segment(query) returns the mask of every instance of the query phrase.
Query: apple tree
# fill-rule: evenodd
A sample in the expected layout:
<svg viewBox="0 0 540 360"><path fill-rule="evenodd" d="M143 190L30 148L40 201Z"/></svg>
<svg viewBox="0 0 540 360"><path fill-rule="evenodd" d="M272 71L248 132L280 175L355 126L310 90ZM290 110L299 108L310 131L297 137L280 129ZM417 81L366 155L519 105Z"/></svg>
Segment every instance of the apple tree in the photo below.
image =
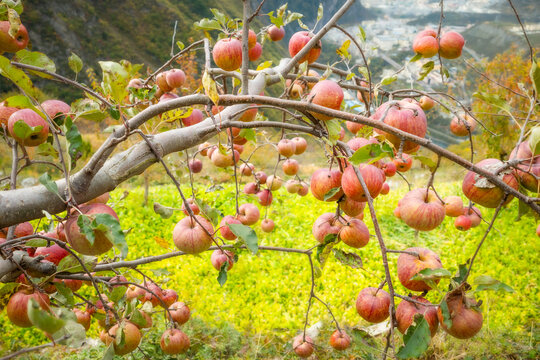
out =
<svg viewBox="0 0 540 360"><path fill-rule="evenodd" d="M233 19L213 8L214 17L196 22L202 38L184 46L159 68L142 77L140 66L126 62L101 61L102 83L93 89L70 75L61 75L47 54L28 50L28 32L18 18L24 7L19 1L0 1L0 74L17 86L19 94L3 99L0 109L2 140L10 151L11 174L0 180L7 188L0 193L0 304L10 321L21 327L35 327L45 332L54 344L80 347L92 320L99 322L101 340L109 346L105 356L128 354L136 350L146 329L152 327L152 309L161 307L168 326L159 343L165 354L180 354L189 348L190 340L180 327L190 318L190 309L170 287L166 289L141 272L136 267L181 255L212 251L211 262L218 273L218 282L225 282L238 257L261 251L291 252L307 257L312 277L311 290L306 308L305 325L291 343L297 356L310 357L320 340L306 334L311 305L320 301L332 315L336 329L328 341L337 352L349 348L352 339L333 317L331 306L315 293L313 286L328 256L334 256L344 263L355 267L358 255L333 248L339 241L357 250L373 239L378 243L386 275L379 282L360 290L355 305L360 317L371 323L388 322L382 357L413 358L425 352L438 328L459 339L472 338L483 326L483 317L469 280L479 251L503 207L520 206L521 213L539 216L540 130L537 123L540 70L530 42L530 81L516 94L529 103L526 116L512 116L512 108L495 96L483 93L481 100L510 115L520 133L508 159L476 159L471 135L475 131L491 132L464 103L447 92L394 87L397 74L376 81L364 52L364 33L352 34L337 23L355 1L347 0L329 20L310 29L301 21L302 15L289 11L285 5L268 14L244 1L243 19ZM155 204L155 211L167 219L173 210L185 213L170 235L178 251L156 256L125 260L132 245L114 209L108 205L108 193L157 162L183 199L181 210ZM404 178L414 162L422 162L426 169L425 186L410 190L396 205L394 215L416 231L433 231L449 216L460 231L487 224L475 252L454 276L443 267L449 261L427 248L389 249L385 243L374 198L389 193L387 178L398 175ZM278 219L269 219L252 203L239 203L238 192L250 193L262 208L271 206L281 187L300 198L308 195L335 204L335 212L320 214L313 226L313 246L307 249L261 246L252 226L260 221L261 231L272 232ZM222 215L192 194L185 193L166 157L182 152L192 186L203 169L202 157L231 173L237 191L235 212ZM452 83L448 65L460 56L466 41L461 34L445 29L442 3L440 28L422 30L413 41L409 62L421 62L418 82L430 74ZM471 142L470 156L463 158L427 139L429 109L436 107L452 115L449 131ZM469 202L464 204L460 195L440 198L434 179L443 158L465 169L461 190ZM59 99L43 101L29 74L83 91L85 96L69 105ZM78 119L102 120L108 118L115 122L107 139L93 153L78 128ZM289 56L275 64L268 60L255 67L252 63L264 55L264 41L282 41L291 22L297 22L304 30L289 35ZM195 55L200 59L204 70L199 88L191 93L182 90L187 77L183 69L175 68L176 60ZM280 154L271 174L254 167L243 147L248 142ZM328 165L313 172L310 180L299 177L296 156L306 151L316 152ZM40 174L38 186L21 188L20 172L36 166L51 169ZM325 49L321 40L333 29L342 33L347 40L337 48ZM509 287L484 275L475 285L482 288ZM269 143L256 129L269 129L281 134L279 142ZM316 63L322 51L338 54L332 64ZM75 53L68 60L76 76L84 64ZM390 269L388 253L398 253L396 274ZM424 296L435 288L439 291L439 302L431 303ZM411 294L398 294L394 288L398 280ZM495 208L493 218L484 218L482 208ZM321 144L321 150L309 148L307 137ZM354 107L343 102L346 96L359 99ZM257 30L252 26L255 17L266 24ZM280 112L280 117L266 117L266 109ZM432 154L436 160L416 153L421 149ZM371 235L365 222L371 222L375 233ZM353 60L352 48L361 56Z"/></svg>

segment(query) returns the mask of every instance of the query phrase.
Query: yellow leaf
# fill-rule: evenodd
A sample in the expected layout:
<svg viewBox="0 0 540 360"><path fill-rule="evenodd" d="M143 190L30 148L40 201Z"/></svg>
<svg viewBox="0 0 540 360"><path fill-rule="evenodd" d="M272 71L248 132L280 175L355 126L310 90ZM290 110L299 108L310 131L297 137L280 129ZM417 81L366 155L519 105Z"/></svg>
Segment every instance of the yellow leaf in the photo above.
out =
<svg viewBox="0 0 540 360"><path fill-rule="evenodd" d="M217 105L219 101L219 96L215 82L209 74L205 71L203 75L203 79L202 80L206 95L209 96L212 101Z"/></svg>
<svg viewBox="0 0 540 360"><path fill-rule="evenodd" d="M160 237L156 236L155 235L154 239L157 244L161 247L165 249L169 249L169 243L164 239Z"/></svg>

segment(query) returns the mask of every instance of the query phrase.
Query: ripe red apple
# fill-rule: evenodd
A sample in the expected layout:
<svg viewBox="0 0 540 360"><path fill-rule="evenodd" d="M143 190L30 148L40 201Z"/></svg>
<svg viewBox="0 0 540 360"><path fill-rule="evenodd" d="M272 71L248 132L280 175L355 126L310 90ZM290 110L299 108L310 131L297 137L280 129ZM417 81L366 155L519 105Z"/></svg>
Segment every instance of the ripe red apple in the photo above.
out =
<svg viewBox="0 0 540 360"><path fill-rule="evenodd" d="M514 160L519 159L521 162L515 172L522 186L533 192L540 192L538 178L540 178L540 156L533 156L528 140L525 140L510 153L510 160Z"/></svg>
<svg viewBox="0 0 540 360"><path fill-rule="evenodd" d="M470 217L465 215L461 215L456 218L454 222L454 226L459 230L462 231L466 231L470 229L472 225L472 221Z"/></svg>
<svg viewBox="0 0 540 360"><path fill-rule="evenodd" d="M157 284L153 283L148 283L147 285L146 283L146 288L151 291L146 291L143 301L144 302L151 302L154 308L158 306L163 305L160 300L163 296L162 290Z"/></svg>
<svg viewBox="0 0 540 360"><path fill-rule="evenodd" d="M132 352L139 346L141 339L141 335L140 331L137 326L130 322L125 321L121 333L118 323L109 329L103 339L105 344L108 345L113 344L115 355L125 355ZM123 342L116 341L117 336L122 336Z"/></svg>
<svg viewBox="0 0 540 360"><path fill-rule="evenodd" d="M178 98L178 95L175 94L170 92L167 92L162 95L161 95L159 99L159 103L161 103L174 99Z"/></svg>
<svg viewBox="0 0 540 360"><path fill-rule="evenodd" d="M369 98L370 90L358 90L356 94L357 99L361 102L364 103L364 99L368 99ZM362 80L361 82L360 80L360 86L361 86L367 89L370 89L370 86L368 82Z"/></svg>
<svg viewBox="0 0 540 360"><path fill-rule="evenodd" d="M139 287L133 285L129 285L127 290L126 293L126 297L128 301L129 301L136 298L142 301L146 293L147 292L143 289Z"/></svg>
<svg viewBox="0 0 540 360"><path fill-rule="evenodd" d="M127 86L128 91L131 88L136 89L140 89L144 87L144 83L142 79L138 78L134 78L130 80Z"/></svg>
<svg viewBox="0 0 540 360"><path fill-rule="evenodd" d="M432 190L426 191L426 189L420 188L409 192L400 200L399 204L401 219L409 226L417 230L424 231L429 231L434 229L440 225L444 219L445 215L445 209L442 203Z"/></svg>
<svg viewBox="0 0 540 360"><path fill-rule="evenodd" d="M350 198L345 196L343 200L338 203L340 207L341 210L347 215L353 217L355 217L363 213L364 209L366 205L366 202L362 202L356 201Z"/></svg>
<svg viewBox="0 0 540 360"><path fill-rule="evenodd" d="M248 32L248 49L252 49L257 43L257 36L255 32L253 30L249 29Z"/></svg>
<svg viewBox="0 0 540 360"><path fill-rule="evenodd" d="M172 319L174 321L181 325L185 323L189 320L190 316L190 310L188 306L183 302L174 302L169 308L169 312Z"/></svg>
<svg viewBox="0 0 540 360"><path fill-rule="evenodd" d="M183 70L179 69L172 69L168 71L167 72L166 77L166 81L170 88L180 88L185 83L186 77L186 76Z"/></svg>
<svg viewBox="0 0 540 360"><path fill-rule="evenodd" d="M10 21L0 21L0 53L7 52L14 53L27 47L29 40L28 33L26 27L21 23L17 32L13 38L9 33L10 25Z"/></svg>
<svg viewBox="0 0 540 360"><path fill-rule="evenodd" d="M294 141L287 139L283 139L278 142L277 146L279 154L287 158L289 158L295 154L296 149L296 145Z"/></svg>
<svg viewBox="0 0 540 360"><path fill-rule="evenodd" d="M242 43L238 39L232 38L226 38L218 41L214 46L212 51L213 55L213 59L217 66L226 71L232 71L236 70L241 67L242 61Z"/></svg>
<svg viewBox="0 0 540 360"><path fill-rule="evenodd" d="M396 308L396 312L397 328L403 335L413 322L416 314L422 314L426 320L429 326L431 335L433 337L437 331L438 327L437 307L433 306L424 306L410 301L402 300ZM412 296L412 299L425 304L432 305L429 301L422 297Z"/></svg>
<svg viewBox="0 0 540 360"><path fill-rule="evenodd" d="M462 190L465 196L473 202L488 208L496 208L505 196L505 192L501 189L491 184L488 180L470 170L465 176L462 185ZM503 162L497 159L491 159L487 158L475 164L477 166L495 174L498 169L504 165ZM519 184L513 173L507 173L506 171L499 175L503 182L517 190L519 189ZM513 198L513 196L508 196L504 204L509 203Z"/></svg>
<svg viewBox="0 0 540 360"><path fill-rule="evenodd" d="M250 163L242 163L239 168L240 173L245 176L251 176L253 172L254 168L254 165Z"/></svg>
<svg viewBox="0 0 540 360"><path fill-rule="evenodd" d="M191 126L199 123L204 120L204 116L201 110L197 109L193 109L191 114L188 117L181 119L184 126ZM206 144L210 145L207 143L203 143L205 144L201 144L201 146ZM205 154L200 153L204 156L206 156L206 152ZM204 146L203 148L207 147L208 146Z"/></svg>
<svg viewBox="0 0 540 360"><path fill-rule="evenodd" d="M293 345L293 349L297 356L304 358L310 357L314 350L313 344L315 343L313 341L309 336L301 334L294 338Z"/></svg>
<svg viewBox="0 0 540 360"><path fill-rule="evenodd" d="M79 212L74 212L68 219L65 225L65 231L67 240L73 249L78 252L85 255L100 255L110 250L113 245L107 237L107 233L99 229L94 229L94 234L95 238L93 244L91 244L84 233L82 233L77 223L79 216ZM118 217L114 210L105 204L98 203L79 206L81 211L81 212L92 219L94 216L101 214L109 214L118 220Z"/></svg>
<svg viewBox="0 0 540 360"><path fill-rule="evenodd" d="M205 142L201 144L200 144L198 148L199 153L203 156L208 156L208 153L209 149L213 147L209 142Z"/></svg>
<svg viewBox="0 0 540 360"><path fill-rule="evenodd" d="M254 62L258 60L262 54L262 46L261 44L257 42L253 47L249 49L249 54L248 52L249 58L249 60Z"/></svg>
<svg viewBox="0 0 540 360"><path fill-rule="evenodd" d="M233 240L237 238L237 236L232 232L228 226L228 224L241 224L241 221L230 215L225 215L227 216L223 217L220 223L220 232L223 238L227 240Z"/></svg>
<svg viewBox="0 0 540 360"><path fill-rule="evenodd" d="M381 168L383 171L386 177L391 177L395 175L397 171L397 169L396 164L392 161L384 163L383 163ZM411 163L412 165L412 161L411 159Z"/></svg>
<svg viewBox="0 0 540 360"><path fill-rule="evenodd" d="M213 266L216 270L220 271L222 267L225 263L228 263L227 270L231 270L234 264L234 253L230 251L223 251L219 249L212 251L211 259L210 259Z"/></svg>
<svg viewBox="0 0 540 360"><path fill-rule="evenodd" d="M63 258L69 255L69 252L57 244L54 244L48 247L38 247L36 250L34 255L37 256L41 255L44 256L44 260L54 263L57 266Z"/></svg>
<svg viewBox="0 0 540 360"><path fill-rule="evenodd" d="M331 346L335 349L338 350L344 350L350 347L351 341L351 340L350 336L343 331L337 330L335 330L331 336L329 341Z"/></svg>
<svg viewBox="0 0 540 360"><path fill-rule="evenodd" d="M354 137L347 142L347 144L353 152L354 152L363 147L370 144L377 144L378 142L376 138L370 138L368 139L360 137Z"/></svg>
<svg viewBox="0 0 540 360"><path fill-rule="evenodd" d="M448 59L455 59L461 56L462 49L465 43L465 41L462 35L454 31L449 31L442 35L439 42L439 48L440 46L439 52L441 57Z"/></svg>
<svg viewBox="0 0 540 360"><path fill-rule="evenodd" d="M268 233L273 231L273 230L275 226L274 221L270 219L264 219L261 223L261 227L263 231Z"/></svg>
<svg viewBox="0 0 540 360"><path fill-rule="evenodd" d="M403 152L401 158L397 157L392 160L392 161L396 167L397 171L401 172L405 172L409 170L412 166L413 162L411 157Z"/></svg>
<svg viewBox="0 0 540 360"><path fill-rule="evenodd" d="M34 111L30 109L23 109L15 112L9 117L8 122L8 130L11 136L19 143L24 146L33 147L40 145L46 141L49 133L49 126L46 120L44 119ZM40 131L31 135L24 139L16 135L14 131L14 126L18 121L22 121L30 127L36 127L40 126L42 127Z"/></svg>
<svg viewBox="0 0 540 360"><path fill-rule="evenodd" d="M406 251L418 253L419 257L405 253L400 254L397 261L397 267L398 277L402 285L406 288L413 291L428 291L432 289L426 282L419 280L411 280L417 273L425 269L435 269L442 268L442 264L438 255L432 251L428 249L416 247L407 248ZM434 281L438 283L439 279Z"/></svg>
<svg viewBox="0 0 540 360"><path fill-rule="evenodd" d="M274 25L270 26L267 31L269 38L273 41L278 41L282 40L285 35L285 32L284 27L278 27Z"/></svg>
<svg viewBox="0 0 540 360"><path fill-rule="evenodd" d="M266 173L262 171L259 171L255 173L255 177L259 183L263 184L264 183L267 181L267 175Z"/></svg>
<svg viewBox="0 0 540 360"><path fill-rule="evenodd" d="M240 156L240 154L235 149L232 153L229 148L225 154L224 154L219 151L220 150L213 151L210 158L213 164L217 167L218 167L224 168L232 166L239 160Z"/></svg>
<svg viewBox="0 0 540 360"><path fill-rule="evenodd" d="M351 218L346 221L348 222L339 230L339 237L345 244L354 248L361 248L367 245L370 239L369 231L367 227L364 222L355 218Z"/></svg>
<svg viewBox="0 0 540 360"><path fill-rule="evenodd" d="M287 159L287 160L283 162L282 167L283 172L287 175L292 176L296 175L299 169L299 162L294 159Z"/></svg>
<svg viewBox="0 0 540 360"><path fill-rule="evenodd" d="M166 78L169 72L165 71L160 73L156 76L156 78L155 82L159 89L164 93L166 93L174 89L167 83L167 82ZM157 98L157 93L156 96Z"/></svg>
<svg viewBox="0 0 540 360"><path fill-rule="evenodd" d="M536 235L540 237L540 223L536 230Z"/></svg>
<svg viewBox="0 0 540 360"><path fill-rule="evenodd" d="M341 182L343 191L344 191L345 195L353 200L367 202L367 197L356 174L352 165L350 165L344 171ZM359 167L359 171L363 179L372 198L374 198L378 196L382 188L384 181L383 174L380 169L372 165L366 164L361 164Z"/></svg>
<svg viewBox="0 0 540 360"><path fill-rule="evenodd" d="M260 218L260 213L258 207L250 203L245 203L247 204L243 204L239 207L239 211L237 215L237 219L241 221L243 225L252 225L256 223Z"/></svg>
<svg viewBox="0 0 540 360"><path fill-rule="evenodd" d="M469 135L469 127L471 134L475 130L476 126L476 120L472 117L466 114L461 117L454 117L451 121L450 126L450 130L454 135L462 137Z"/></svg>
<svg viewBox="0 0 540 360"><path fill-rule="evenodd" d="M471 227L477 227L482 221L481 214L480 210L476 207L473 206L472 208L466 207L464 207L463 211L463 215L464 215L468 216L471 220Z"/></svg>
<svg viewBox="0 0 540 360"><path fill-rule="evenodd" d="M178 329L173 328L171 329L167 329L163 334L160 341L160 346L163 352L170 355L179 354L186 352L190 346L190 342L189 338L185 333Z"/></svg>
<svg viewBox="0 0 540 360"><path fill-rule="evenodd" d="M453 217L457 217L463 214L464 209L463 204L461 197L457 196L449 196L444 199L445 215Z"/></svg>
<svg viewBox="0 0 540 360"><path fill-rule="evenodd" d="M169 289L167 289L162 291L162 299L165 304L169 307L178 300L178 295L175 290Z"/></svg>
<svg viewBox="0 0 540 360"><path fill-rule="evenodd" d="M316 199L329 202L336 201L343 195L343 191L341 189L334 195L328 199L324 200L324 196L329 193L331 189L337 188L341 186L342 174L339 170L331 170L322 168L315 171L312 176L310 182L311 192Z"/></svg>
<svg viewBox="0 0 540 360"><path fill-rule="evenodd" d="M381 190L380 194L385 195L387 195L389 193L390 189L389 184L386 182L384 182L382 187Z"/></svg>
<svg viewBox="0 0 540 360"><path fill-rule="evenodd" d="M296 33L290 38L288 47L289 49L290 56L293 57L299 52L300 52L305 45L310 41L313 35L307 31L301 31ZM310 64L316 61L319 57L321 52L322 46L322 42L319 40L316 45L312 47L307 54L298 61L299 64L306 61Z"/></svg>
<svg viewBox="0 0 540 360"><path fill-rule="evenodd" d="M270 206L272 202L273 198L272 193L269 189L263 189L265 190L261 190L257 195L259 202L262 206Z"/></svg>
<svg viewBox="0 0 540 360"><path fill-rule="evenodd" d="M354 122L350 121L346 121L346 126L349 131L354 134L355 134L361 130L364 126L365 125Z"/></svg>
<svg viewBox="0 0 540 360"><path fill-rule="evenodd" d="M411 102L410 99L399 100L394 106L391 102L386 102L381 105L371 117L375 120L382 120L385 113L384 123L395 128L419 137L425 137L427 129L427 120L424 112L417 102ZM375 129L377 133L385 135L386 139L392 143L396 149L400 149L401 138L381 130ZM419 145L411 141L405 141L402 151L408 154L416 152L419 148ZM387 110L390 105L390 109Z"/></svg>
<svg viewBox="0 0 540 360"><path fill-rule="evenodd" d="M325 213L319 216L313 224L312 233L316 240L320 243L324 243L325 237L330 234L339 234L342 227L342 225L336 218L336 214L328 212L330 213Z"/></svg>
<svg viewBox="0 0 540 360"><path fill-rule="evenodd" d="M75 314L77 319L77 323L81 324L85 329L87 331L89 330L91 323L91 316L89 312L80 310L81 309L74 309L73 311Z"/></svg>
<svg viewBox="0 0 540 360"><path fill-rule="evenodd" d="M1 102L3 103L0 103L0 129L4 128L2 127L4 126L7 132L7 130L9 117L14 113L19 110L18 108L14 107L5 106L5 102Z"/></svg>
<svg viewBox="0 0 540 360"><path fill-rule="evenodd" d="M309 192L309 185L304 182L300 182L300 187L297 193L300 196L306 196Z"/></svg>
<svg viewBox="0 0 540 360"><path fill-rule="evenodd" d="M200 215L196 215L195 217L198 221L198 223L190 217L187 217L179 221L176 225L173 231L173 239L174 243L179 250L191 254L197 254L209 248L212 243L212 238L206 233L212 234L215 232L211 223Z"/></svg>
<svg viewBox="0 0 540 360"><path fill-rule="evenodd" d="M422 32L418 35L417 35L413 42L413 49L416 53L420 54L425 58L429 58L434 56L438 53L439 49L439 45L436 36L432 36L432 34L427 34L424 32Z"/></svg>
<svg viewBox="0 0 540 360"><path fill-rule="evenodd" d="M331 80L322 80L315 85L311 90L308 96L308 101L310 101L314 104L329 108L335 110L340 110L343 101L344 95L342 88L335 82ZM317 119L323 121L332 119L333 117L314 112L310 113Z"/></svg>
<svg viewBox="0 0 540 360"><path fill-rule="evenodd" d="M390 296L386 291L372 287L367 287L359 292L356 302L356 309L359 315L368 322L375 323L379 323L385 320L389 317Z"/></svg>
<svg viewBox="0 0 540 360"><path fill-rule="evenodd" d="M40 104L46 114L52 119L62 116L67 115L71 112L71 106L62 101L52 99L54 100L47 100Z"/></svg>
<svg viewBox="0 0 540 360"><path fill-rule="evenodd" d="M197 159L193 159L188 161L188 167L190 171L194 173L198 173L202 171L203 164L201 160Z"/></svg>
<svg viewBox="0 0 540 360"><path fill-rule="evenodd" d="M244 187L244 193L249 194L257 194L257 193L259 190L259 186L258 184L254 182L249 182L251 183L247 183Z"/></svg>
<svg viewBox="0 0 540 360"><path fill-rule="evenodd" d="M18 238L31 235L35 232L34 231L33 227L29 222L25 222L23 223L17 224L14 231L14 238ZM4 228L0 230L0 236L7 236L7 235L9 228Z"/></svg>
<svg viewBox="0 0 540 360"><path fill-rule="evenodd" d="M295 143L295 154L298 155L304 153L307 147L307 142L305 139L305 138L300 137L296 137L291 140Z"/></svg>
<svg viewBox="0 0 540 360"><path fill-rule="evenodd" d="M478 333L482 327L483 323L483 318L482 313L474 308L473 307L478 305L474 298L466 297L459 293L456 294L451 294L445 299L448 307L450 318L452 322L452 326L448 328L444 322L444 316L440 307L438 309L437 315L442 329L449 334L459 339L467 339L472 337Z"/></svg>
<svg viewBox="0 0 540 360"><path fill-rule="evenodd" d="M22 327L30 327L33 325L28 316L28 301L32 298L39 304L42 309L49 310L49 305L50 303L49 296L43 293L37 292L28 292L20 290L13 294L10 298L6 308L6 313L10 321L17 326Z"/></svg>
<svg viewBox="0 0 540 360"><path fill-rule="evenodd" d="M270 189L272 191L277 191L282 185L282 180L280 177L272 175L271 175L267 177L266 184L269 190Z"/></svg>
<svg viewBox="0 0 540 360"><path fill-rule="evenodd" d="M199 215L200 211L200 209L194 199L190 198L186 199L188 204L192 211L194 215ZM189 216L189 213L186 207L186 203L182 203L182 209L183 213L187 216Z"/></svg>

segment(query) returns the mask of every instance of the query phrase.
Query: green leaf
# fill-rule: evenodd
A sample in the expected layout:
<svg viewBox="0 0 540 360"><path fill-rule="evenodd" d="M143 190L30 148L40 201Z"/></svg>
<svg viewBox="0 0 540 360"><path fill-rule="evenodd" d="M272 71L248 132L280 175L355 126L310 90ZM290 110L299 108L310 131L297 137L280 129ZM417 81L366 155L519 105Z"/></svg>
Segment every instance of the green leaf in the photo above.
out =
<svg viewBox="0 0 540 360"><path fill-rule="evenodd" d="M116 286L112 291L109 296L110 301L111 301L114 303L116 303L123 297L127 290L127 287L125 286Z"/></svg>
<svg viewBox="0 0 540 360"><path fill-rule="evenodd" d="M99 64L103 72L103 78L102 87L106 95L110 95L117 104L123 103L124 98L128 95L127 86L130 80L126 65L111 61L99 61Z"/></svg>
<svg viewBox="0 0 540 360"><path fill-rule="evenodd" d="M434 170L436 166L436 162L430 158L425 156L413 156L413 158L419 161L423 164L425 165L432 171Z"/></svg>
<svg viewBox="0 0 540 360"><path fill-rule="evenodd" d="M451 273L447 270L443 268L431 269L427 268L420 271L414 276L410 279L413 280L423 281L430 280L434 280L432 281L438 280L442 278L449 278L451 277Z"/></svg>
<svg viewBox="0 0 540 360"><path fill-rule="evenodd" d="M4 100L4 105L9 107L13 107L21 109L27 108L31 109L37 113L44 118L45 118L44 114L37 108L36 108L28 97L24 95L14 95Z"/></svg>
<svg viewBox="0 0 540 360"><path fill-rule="evenodd" d="M162 205L156 202L154 202L153 206L154 212L160 215L163 219L167 219L171 217L173 215L174 211L174 210L168 207Z"/></svg>
<svg viewBox="0 0 540 360"><path fill-rule="evenodd" d="M536 127L532 128L528 139L529 145L534 157L535 156L540 155L540 126L534 126Z"/></svg>
<svg viewBox="0 0 540 360"><path fill-rule="evenodd" d="M72 52L68 59L68 64L71 70L76 74L77 74L81 71L83 67L83 63L80 57L76 54Z"/></svg>
<svg viewBox="0 0 540 360"><path fill-rule="evenodd" d="M341 186L340 186L330 189L324 196L324 201L326 201L334 196L341 190Z"/></svg>
<svg viewBox="0 0 540 360"><path fill-rule="evenodd" d="M128 248L127 243L125 239L125 235L117 219L113 216L109 214L97 214L94 219L93 224L95 224L95 228L99 230L104 233L108 240L112 242L115 247L120 250L121 254L121 258L127 257L128 252Z"/></svg>
<svg viewBox="0 0 540 360"><path fill-rule="evenodd" d="M221 287L222 286L226 283L227 279L227 269L229 265L228 261L221 266L217 279L217 280Z"/></svg>
<svg viewBox="0 0 540 360"><path fill-rule="evenodd" d="M336 259L344 265L348 266L355 269L359 269L363 268L363 264L362 260L360 256L354 253L350 252L346 252L342 250L334 248L332 251Z"/></svg>
<svg viewBox="0 0 540 360"><path fill-rule="evenodd" d="M89 144L84 142L83 138L76 125L72 122L71 117L66 117L65 123L66 133L66 139L69 144L68 152L70 156L71 160L72 167L75 167L77 160L81 158L84 155L89 153L91 149Z"/></svg>
<svg viewBox="0 0 540 360"><path fill-rule="evenodd" d="M54 316L45 310L44 311L34 298L30 298L27 307L27 314L29 319L33 325L42 330L52 334L58 331L65 325L65 321Z"/></svg>
<svg viewBox="0 0 540 360"><path fill-rule="evenodd" d="M94 228L92 224L92 220L86 215L82 214L78 216L77 222L78 226L81 232L86 238L90 244L91 245L93 245L95 240Z"/></svg>
<svg viewBox="0 0 540 360"><path fill-rule="evenodd" d="M10 64L10 60L3 56L0 56L0 74L5 77L9 79L22 90L28 95L35 98L38 94L29 77L22 70L17 68Z"/></svg>
<svg viewBox="0 0 540 360"><path fill-rule="evenodd" d="M422 59L422 55L417 53L417 54L410 59L409 62L415 62L421 59Z"/></svg>
<svg viewBox="0 0 540 360"><path fill-rule="evenodd" d="M107 347L107 348L104 353L102 360L113 360L115 355L114 347L112 343Z"/></svg>
<svg viewBox="0 0 540 360"><path fill-rule="evenodd" d="M423 64L423 65L420 71L418 81L422 81L434 68L435 64L433 60Z"/></svg>
<svg viewBox="0 0 540 360"><path fill-rule="evenodd" d="M57 332L53 334L53 339L59 344L65 345L72 348L80 348L86 339L86 333L84 327L80 324L79 324L74 320L66 321L65 326ZM66 335L69 336L67 339L60 341L58 340Z"/></svg>
<svg viewBox="0 0 540 360"><path fill-rule="evenodd" d="M464 281L467 274L468 270L467 264L460 264L458 268L458 272L456 274L452 279L455 285L454 288L458 286Z"/></svg>
<svg viewBox="0 0 540 360"><path fill-rule="evenodd" d="M418 358L428 349L431 339L429 325L422 314L416 314L414 320L416 322L409 327L403 337L404 342L404 346L401 347L396 355L398 359L405 359Z"/></svg>
<svg viewBox="0 0 540 360"><path fill-rule="evenodd" d="M254 254L257 254L258 250L258 239L257 235L254 230L250 227L242 224L228 224L228 226L233 233L245 243L247 248Z"/></svg>
<svg viewBox="0 0 540 360"><path fill-rule="evenodd" d="M258 71L268 68L273 64L272 60L268 60L258 65L256 69Z"/></svg>
<svg viewBox="0 0 540 360"><path fill-rule="evenodd" d="M180 50L183 50L185 47L184 43L180 41L177 41L176 44Z"/></svg>
<svg viewBox="0 0 540 360"><path fill-rule="evenodd" d="M58 187L56 183L52 179L48 173L49 172L46 172L39 177L39 182L43 185L44 185L47 190L59 196Z"/></svg>
<svg viewBox="0 0 540 360"><path fill-rule="evenodd" d="M474 279L473 283L477 285L476 291L488 290L497 291L504 291L510 293L514 292L513 288L508 285L497 280L489 276L485 275L480 275Z"/></svg>
<svg viewBox="0 0 540 360"><path fill-rule="evenodd" d="M12 294L15 293L20 285L19 283L7 283L0 287L0 311L4 310L3 309L7 304Z"/></svg>
<svg viewBox="0 0 540 360"><path fill-rule="evenodd" d="M324 11L322 3L320 3L318 8L317 15L317 21L320 21L322 19Z"/></svg>
<svg viewBox="0 0 540 360"><path fill-rule="evenodd" d="M239 132L238 136L241 137L243 137L249 141L256 142L256 133L254 129L243 129Z"/></svg>
<svg viewBox="0 0 540 360"><path fill-rule="evenodd" d="M491 94L483 92L477 92L473 93L473 97L475 97L502 110L509 112L511 110L510 106L504 98L503 98L499 95L495 94Z"/></svg>
<svg viewBox="0 0 540 360"><path fill-rule="evenodd" d="M199 21L194 23L194 25L195 29L206 30L222 30L221 26L217 20L212 20L205 18L204 18Z"/></svg>
<svg viewBox="0 0 540 360"><path fill-rule="evenodd" d="M42 131L43 127L41 125L33 127L28 125L24 120L19 120L15 122L13 129L16 136L18 138L23 140L31 137L38 134Z"/></svg>
<svg viewBox="0 0 540 360"><path fill-rule="evenodd" d="M54 158L58 158L58 152L51 143L47 142L41 144L37 147L36 154L42 156L50 156Z"/></svg>
<svg viewBox="0 0 540 360"><path fill-rule="evenodd" d="M141 327L146 325L146 319L143 315L141 311L137 309L133 309L132 314L131 312L130 322L131 322Z"/></svg>
<svg viewBox="0 0 540 360"><path fill-rule="evenodd" d="M375 143L377 144L368 144L356 150L354 154L350 157L349 161L354 165L358 165L362 163L373 163L383 158L388 156L393 157L393 152L390 146L385 143L381 144Z"/></svg>
<svg viewBox="0 0 540 360"><path fill-rule="evenodd" d="M327 234L324 239L323 243L319 244L317 247L317 251L315 256L316 260L320 263L321 267L321 269L324 268L325 263L329 256L333 247L337 242L337 235L335 234Z"/></svg>
<svg viewBox="0 0 540 360"><path fill-rule="evenodd" d="M66 286L63 282L55 282L55 285L57 292L55 296L56 299L66 306L73 306L74 303L74 299L72 290Z"/></svg>
<svg viewBox="0 0 540 360"><path fill-rule="evenodd" d="M537 95L540 93L540 68L538 64L538 59L533 59L530 70L529 75L531 79L533 86Z"/></svg>
<svg viewBox="0 0 540 360"><path fill-rule="evenodd" d="M73 256L70 255L63 258L59 263L57 267L57 271L60 272L78 273L84 271L79 261ZM97 257L93 256L79 255L79 259L83 262L88 271L92 271L97 263Z"/></svg>
<svg viewBox="0 0 540 360"><path fill-rule="evenodd" d="M398 79L397 75L391 75L393 76L383 78L381 82L381 86L388 85L394 82Z"/></svg>
<svg viewBox="0 0 540 360"><path fill-rule="evenodd" d="M334 119L325 122L328 130L328 137L330 141L332 144L336 144L338 139L339 139L341 130L342 129L340 124L338 120Z"/></svg>
<svg viewBox="0 0 540 360"><path fill-rule="evenodd" d="M14 59L17 62L37 67L42 68L52 73L56 73L56 67L53 61L43 53L37 51L33 52L26 49L24 49L17 52ZM52 78L52 76L45 74L41 72L37 71L28 70L29 72L41 77L46 78Z"/></svg>
<svg viewBox="0 0 540 360"><path fill-rule="evenodd" d="M35 239L31 239L25 242L25 246L32 247L42 247L46 246L48 242L46 239L36 238Z"/></svg>
<svg viewBox="0 0 540 360"><path fill-rule="evenodd" d="M366 40L366 34L362 26L359 25L358 27L359 31L359 35L362 42L365 42Z"/></svg>
<svg viewBox="0 0 540 360"><path fill-rule="evenodd" d="M452 326L452 321L450 313L446 299L443 299L440 305L441 312L444 320L444 324L447 328L451 328Z"/></svg>
<svg viewBox="0 0 540 360"><path fill-rule="evenodd" d="M85 119L98 122L104 120L108 116L106 112L101 111L100 106L97 102L91 99L79 99L72 104L72 108L74 109L75 115L75 120L81 117Z"/></svg>

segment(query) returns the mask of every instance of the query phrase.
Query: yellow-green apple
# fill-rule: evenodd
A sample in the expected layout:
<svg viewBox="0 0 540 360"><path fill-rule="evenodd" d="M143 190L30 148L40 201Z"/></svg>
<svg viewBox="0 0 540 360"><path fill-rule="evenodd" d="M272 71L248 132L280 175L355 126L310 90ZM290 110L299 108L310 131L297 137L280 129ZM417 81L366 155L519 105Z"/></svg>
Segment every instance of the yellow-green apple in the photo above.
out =
<svg viewBox="0 0 540 360"><path fill-rule="evenodd" d="M422 96L419 101L420 107L425 111L432 109L435 105L435 101L430 97L426 96Z"/></svg>
<svg viewBox="0 0 540 360"><path fill-rule="evenodd" d="M282 184L282 180L280 177L272 175L271 175L267 177L266 184L269 190L274 191L279 190L280 187L281 189Z"/></svg>
<svg viewBox="0 0 540 360"><path fill-rule="evenodd" d="M298 180L294 179L291 179L287 181L286 180L285 187L288 193L294 194L298 193L298 192L302 186L300 182Z"/></svg>

